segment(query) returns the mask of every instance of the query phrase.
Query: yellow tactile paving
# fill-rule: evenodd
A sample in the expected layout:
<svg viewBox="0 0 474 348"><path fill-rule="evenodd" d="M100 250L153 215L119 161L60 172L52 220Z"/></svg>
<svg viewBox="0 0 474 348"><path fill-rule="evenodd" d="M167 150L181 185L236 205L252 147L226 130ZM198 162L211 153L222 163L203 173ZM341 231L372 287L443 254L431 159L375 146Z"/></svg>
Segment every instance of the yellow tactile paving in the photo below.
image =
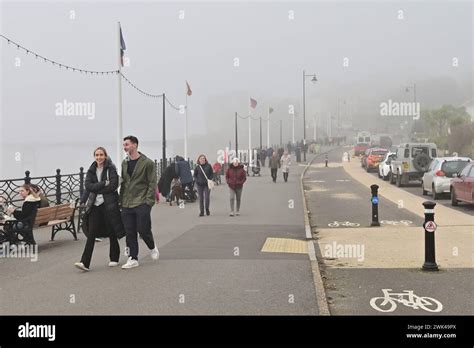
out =
<svg viewBox="0 0 474 348"><path fill-rule="evenodd" d="M283 238L267 238L262 248L261 252L268 252L289 253L293 253L308 254L308 246L306 241L299 240L295 239Z"/></svg>

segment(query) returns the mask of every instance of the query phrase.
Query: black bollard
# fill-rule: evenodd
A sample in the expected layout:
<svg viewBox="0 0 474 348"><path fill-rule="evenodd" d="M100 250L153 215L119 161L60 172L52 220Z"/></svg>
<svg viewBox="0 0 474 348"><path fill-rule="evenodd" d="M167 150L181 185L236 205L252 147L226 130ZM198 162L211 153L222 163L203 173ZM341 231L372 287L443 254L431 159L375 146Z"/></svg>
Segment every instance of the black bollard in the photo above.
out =
<svg viewBox="0 0 474 348"><path fill-rule="evenodd" d="M378 190L379 186L375 184L370 186L371 190L372 198L371 197L372 207L372 219L371 226L380 226L380 225L378 217L378 205L379 201L378 194Z"/></svg>
<svg viewBox="0 0 474 348"><path fill-rule="evenodd" d="M328 156L329 155L325 154L325 167L328 167Z"/></svg>
<svg viewBox="0 0 474 348"><path fill-rule="evenodd" d="M423 204L424 208L425 220L423 226L425 230L425 260L422 269L425 271L439 271L438 266L435 259L435 231L437 227L434 221L434 208L437 203L430 201L425 201Z"/></svg>

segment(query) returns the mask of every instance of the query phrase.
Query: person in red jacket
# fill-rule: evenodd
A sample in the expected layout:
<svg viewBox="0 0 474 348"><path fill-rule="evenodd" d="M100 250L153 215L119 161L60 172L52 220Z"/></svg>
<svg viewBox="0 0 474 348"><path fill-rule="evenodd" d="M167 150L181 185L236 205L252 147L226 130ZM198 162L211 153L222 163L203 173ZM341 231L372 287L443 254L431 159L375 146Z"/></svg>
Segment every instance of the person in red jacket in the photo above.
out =
<svg viewBox="0 0 474 348"><path fill-rule="evenodd" d="M240 163L238 158L234 158L232 162L226 172L225 178L227 183L229 187L230 195L230 205L231 209L230 216L239 216L240 214L239 210L240 210L241 197L244 184L246 180L246 173L244 169L244 166ZM235 198L237 202L236 212L234 209Z"/></svg>
<svg viewBox="0 0 474 348"><path fill-rule="evenodd" d="M219 185L221 182L221 174L222 165L218 162L217 161L212 165L214 175L213 179L216 184Z"/></svg>

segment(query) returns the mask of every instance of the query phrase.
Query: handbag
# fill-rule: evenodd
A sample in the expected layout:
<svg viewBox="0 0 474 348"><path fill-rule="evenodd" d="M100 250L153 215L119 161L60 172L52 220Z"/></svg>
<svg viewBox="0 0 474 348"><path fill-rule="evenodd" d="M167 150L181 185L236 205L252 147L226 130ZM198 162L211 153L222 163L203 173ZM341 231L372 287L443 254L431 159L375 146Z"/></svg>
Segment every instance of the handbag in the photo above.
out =
<svg viewBox="0 0 474 348"><path fill-rule="evenodd" d="M85 211L82 214L81 219L81 223L80 227L86 238L88 238L89 234L89 229L88 231L89 223L89 212Z"/></svg>
<svg viewBox="0 0 474 348"><path fill-rule="evenodd" d="M204 175L207 180L209 190L212 190L214 186L214 182L213 180L209 180L201 165L199 165L200 168Z"/></svg>

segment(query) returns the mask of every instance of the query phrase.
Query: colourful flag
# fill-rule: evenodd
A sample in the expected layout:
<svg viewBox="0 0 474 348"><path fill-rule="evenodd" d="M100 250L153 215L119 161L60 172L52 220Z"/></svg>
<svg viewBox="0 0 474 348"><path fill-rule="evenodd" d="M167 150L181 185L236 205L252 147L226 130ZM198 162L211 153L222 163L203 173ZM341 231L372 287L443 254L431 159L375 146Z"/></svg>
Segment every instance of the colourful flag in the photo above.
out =
<svg viewBox="0 0 474 348"><path fill-rule="evenodd" d="M124 54L125 49L126 51L126 47L124 39L122 33L121 26L120 28L120 44L121 60L121 64L122 68L124 65L123 60Z"/></svg>
<svg viewBox="0 0 474 348"><path fill-rule="evenodd" d="M186 80L187 91L187 95L190 96L192 95L192 91L190 87L190 86Z"/></svg>
<svg viewBox="0 0 474 348"><path fill-rule="evenodd" d="M269 113L272 113L274 110L272 107L269 107Z"/></svg>
<svg viewBox="0 0 474 348"><path fill-rule="evenodd" d="M257 105L257 101L252 98L250 98L250 106L255 109Z"/></svg>

